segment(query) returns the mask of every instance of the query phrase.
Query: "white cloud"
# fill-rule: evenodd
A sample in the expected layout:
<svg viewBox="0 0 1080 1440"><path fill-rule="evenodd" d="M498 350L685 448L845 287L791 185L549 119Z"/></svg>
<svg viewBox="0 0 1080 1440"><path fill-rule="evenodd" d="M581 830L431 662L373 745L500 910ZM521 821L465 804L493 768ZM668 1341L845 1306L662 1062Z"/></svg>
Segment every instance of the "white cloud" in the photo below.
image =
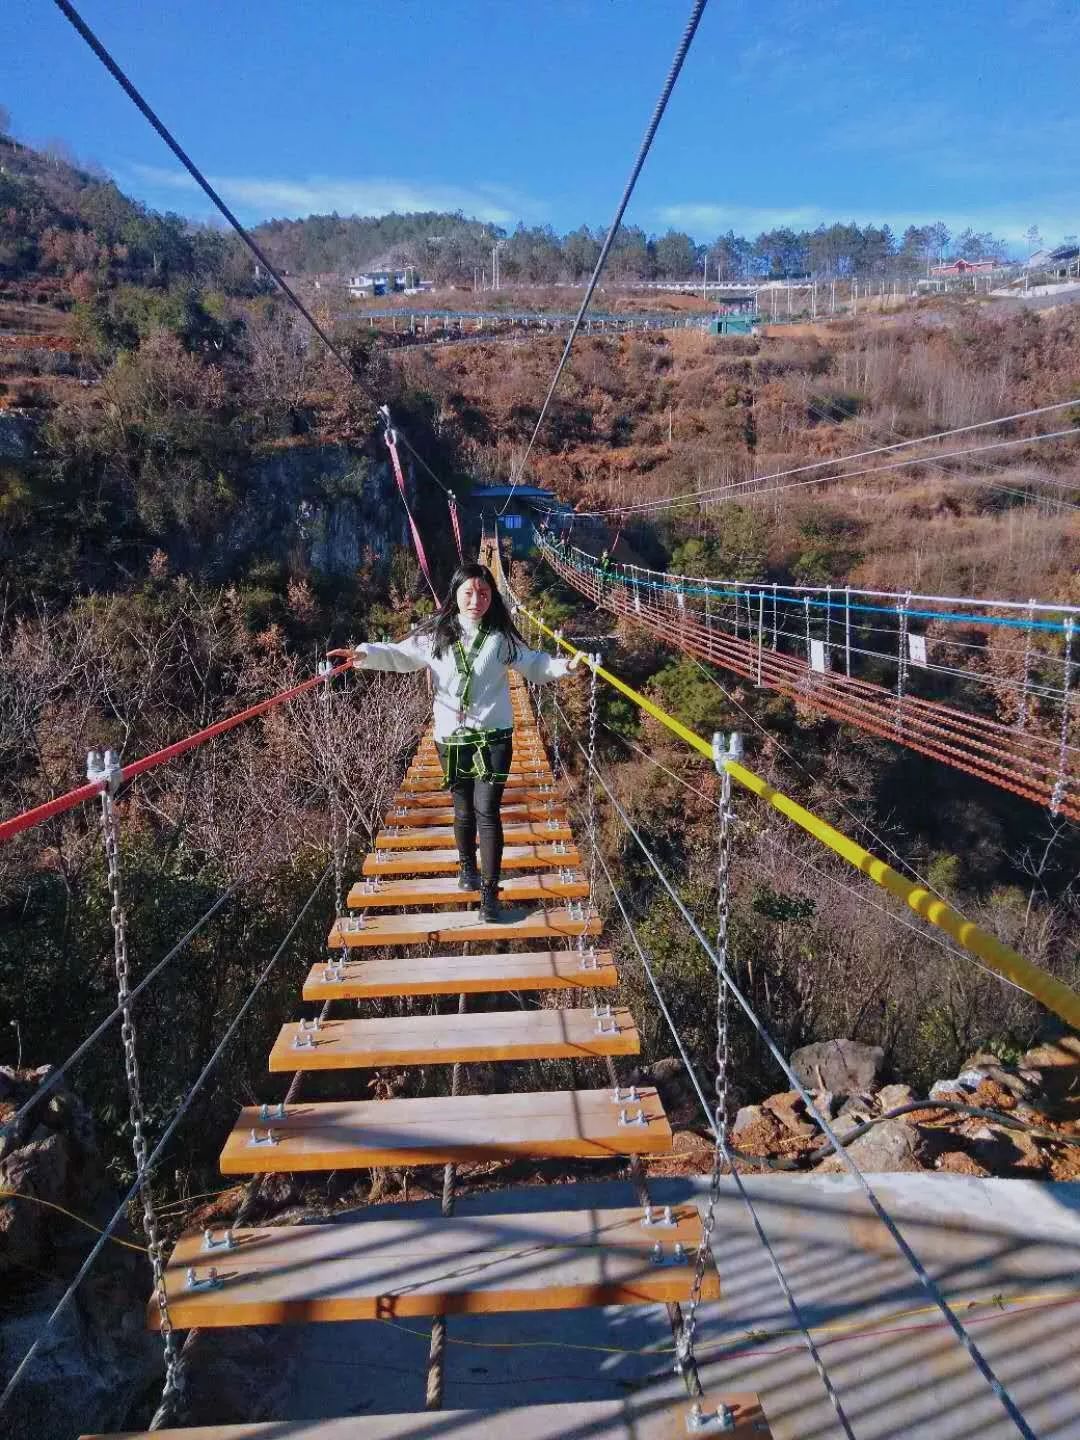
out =
<svg viewBox="0 0 1080 1440"><path fill-rule="evenodd" d="M543 208L536 202L503 187L481 183L470 186L417 182L389 177L335 178L316 176L301 179L255 176L209 176L210 182L230 205L263 218L334 212L345 215L375 215L393 211L461 211L466 215L502 225L522 217L539 215ZM183 170L133 163L121 168L147 191L175 191L193 195L201 193L193 179Z"/></svg>

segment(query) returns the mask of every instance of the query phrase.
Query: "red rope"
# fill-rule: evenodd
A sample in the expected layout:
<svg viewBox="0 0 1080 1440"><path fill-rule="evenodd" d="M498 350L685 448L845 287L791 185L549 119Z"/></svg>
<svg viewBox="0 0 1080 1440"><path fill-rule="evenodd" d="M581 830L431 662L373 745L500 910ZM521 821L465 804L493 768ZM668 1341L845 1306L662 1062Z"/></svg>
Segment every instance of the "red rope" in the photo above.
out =
<svg viewBox="0 0 1080 1440"><path fill-rule="evenodd" d="M325 674L316 676L236 714L213 724L173 744L122 767L120 775L122 781L131 779L173 759L205 742L299 695L352 668L352 661L346 661ZM74 808L99 794L104 789L104 782L88 783L0 823L0 843L23 831Z"/></svg>
<svg viewBox="0 0 1080 1440"><path fill-rule="evenodd" d="M433 582L425 549L408 501L403 472L398 451L396 433L389 422L389 412L387 407L383 407L384 418L386 422L384 436L390 455L397 485L408 520L414 545L420 566L434 598L437 606L441 605L441 599Z"/></svg>
<svg viewBox="0 0 1080 1440"><path fill-rule="evenodd" d="M453 533L460 564L464 564L464 558L457 503L454 495L449 493L448 502Z"/></svg>

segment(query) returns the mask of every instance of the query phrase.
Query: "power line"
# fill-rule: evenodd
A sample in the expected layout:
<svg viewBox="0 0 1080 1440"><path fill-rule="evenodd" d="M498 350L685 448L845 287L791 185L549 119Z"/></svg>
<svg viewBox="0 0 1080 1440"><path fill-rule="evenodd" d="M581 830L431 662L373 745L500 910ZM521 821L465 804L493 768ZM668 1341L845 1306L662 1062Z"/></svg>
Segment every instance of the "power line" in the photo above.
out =
<svg viewBox="0 0 1080 1440"><path fill-rule="evenodd" d="M754 477L724 486L695 491L661 500L640 503L603 511L577 512L580 517L594 518L610 514L621 515L650 512L708 498L716 499L734 495L774 495L805 486L841 481L893 471L914 465L939 463L944 460L965 458L989 451L1034 444L1042 441L1080 434L1079 426L1035 435L994 442L928 456L919 456L886 464L810 478L785 485L769 486L765 482L799 472L804 466L789 471ZM1075 510L1080 510L1080 506L1055 496L1053 503ZM823 463L840 466L855 456L837 458ZM974 484L984 479L965 476ZM1047 477L1042 483L1060 484Z"/></svg>
<svg viewBox="0 0 1080 1440"><path fill-rule="evenodd" d="M521 479L571 351L573 344L598 283L627 207L704 11L707 0L694 0L690 16L649 122L625 187L550 384L538 418L515 477L511 476L511 488L499 515L505 512Z"/></svg>
<svg viewBox="0 0 1080 1440"><path fill-rule="evenodd" d="M962 426L955 427L889 444L851 453L847 455L818 461L761 476L756 476L738 483L747 485L768 479L781 478L876 455L886 453L945 438L1073 407L1080 404L1080 396L1068 400ZM626 507L577 513L592 517L624 513ZM810 408L826 419L826 413L811 404ZM890 426L894 433L898 433L894 427ZM703 490L701 494L711 493Z"/></svg>

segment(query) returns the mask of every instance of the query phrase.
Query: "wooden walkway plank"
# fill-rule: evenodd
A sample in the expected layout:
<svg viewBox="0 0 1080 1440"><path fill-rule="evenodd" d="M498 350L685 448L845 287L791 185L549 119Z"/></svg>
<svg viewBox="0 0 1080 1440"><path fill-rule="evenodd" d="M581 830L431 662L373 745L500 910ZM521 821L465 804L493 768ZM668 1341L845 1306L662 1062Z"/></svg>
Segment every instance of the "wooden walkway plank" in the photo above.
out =
<svg viewBox="0 0 1080 1440"><path fill-rule="evenodd" d="M387 875L434 874L457 872L460 862L456 847L411 850L382 849L369 853L362 864L361 873L366 876ZM504 848L502 866L503 872L527 868L576 868L582 863L580 853L575 846L562 842L563 848L552 845L509 844Z"/></svg>
<svg viewBox="0 0 1080 1440"><path fill-rule="evenodd" d="M415 1015L398 1018L354 1018L325 1020L317 1031L303 1030L295 1022L283 1025L269 1057L269 1070L274 1073L329 1069L371 1068L388 1065L525 1060L638 1054L640 1039L628 1008L604 1005L596 1008L612 1013L598 1016L593 1009L543 1009L439 1015Z"/></svg>
<svg viewBox="0 0 1080 1440"><path fill-rule="evenodd" d="M568 1212L398 1220L290 1226L234 1230L235 1250L207 1254L201 1234L182 1237L169 1259L166 1272L172 1324L179 1328L323 1322L687 1301L693 1280L695 1251L701 1240L701 1221L693 1207L678 1207L676 1228L661 1232L641 1225L641 1210ZM702 1299L719 1299L720 1287L714 1267L706 1265ZM220 1283L215 1288L191 1289L188 1272L193 1269L195 1285L206 1279L212 1263ZM657 1264L651 1253L658 1242L672 1263ZM149 1324L160 1324L160 1309L154 1301L148 1307Z"/></svg>
<svg viewBox="0 0 1080 1440"><path fill-rule="evenodd" d="M385 817L387 826L403 828L453 823L453 806L450 802L422 807L393 806ZM499 809L504 821L545 821L551 818L565 820L567 816L566 806L545 799L535 803L517 803L508 796Z"/></svg>
<svg viewBox="0 0 1080 1440"><path fill-rule="evenodd" d="M561 785L546 784L527 789L516 788L509 795L503 794L507 803L520 804L562 803L568 798L566 787ZM423 808L432 805L443 805L451 803L451 797L448 790L432 793L399 791L393 798L394 807Z"/></svg>
<svg viewBox="0 0 1080 1440"><path fill-rule="evenodd" d="M607 1090L445 1096L291 1105L282 1117L265 1118L258 1107L244 1108L220 1156L221 1174L232 1175L367 1168L381 1166L482 1162L513 1158L586 1157L670 1153L673 1137L656 1090L638 1090L632 1102ZM272 1134L275 1143L263 1143Z"/></svg>
<svg viewBox="0 0 1080 1440"><path fill-rule="evenodd" d="M511 793L518 790L532 790L552 782L551 771L533 768L532 770L512 773L503 790ZM445 791L441 771L433 771L428 774L408 774L401 783L401 790L408 794L426 792L434 790Z"/></svg>
<svg viewBox="0 0 1080 1440"><path fill-rule="evenodd" d="M395 880L378 877L354 885L348 893L346 904L351 909L420 905L435 906L477 903L480 899L479 890L461 890L455 876ZM588 898L589 892L588 881L581 872L567 868L538 874L512 874L501 878L500 895L506 904L573 898Z"/></svg>
<svg viewBox="0 0 1080 1440"><path fill-rule="evenodd" d="M454 844L453 826L439 826L406 830L395 826L379 832L375 841L376 848L385 850L402 849L446 848ZM503 827L506 845L538 844L549 845L558 841L571 841L573 836L569 826L560 821L544 822L512 823Z"/></svg>
<svg viewBox="0 0 1080 1440"><path fill-rule="evenodd" d="M611 952L590 947L582 954L575 948L522 953L436 956L419 959L411 955L374 959L322 962L312 967L303 987L303 999L320 1003L328 999L374 999L401 996L555 990L580 990L615 987L619 981Z"/></svg>
<svg viewBox="0 0 1080 1440"><path fill-rule="evenodd" d="M414 1440L421 1435L445 1435L448 1440L502 1440L513 1435L514 1440L686 1440L686 1419L689 1403L683 1395L663 1396L652 1386L621 1399L462 1411L444 1410L434 1415L413 1413L354 1416L322 1420L259 1422L128 1433L122 1436L83 1436L80 1440ZM705 1414L715 1414L721 1402L734 1412L734 1427L724 1432L733 1440L770 1440L771 1432L757 1394L749 1392L721 1393L708 1391L701 1401Z"/></svg>
<svg viewBox="0 0 1080 1440"><path fill-rule="evenodd" d="M545 908L539 905L533 908L513 907L509 917L496 922L483 921L478 911L423 912L369 915L365 913L336 919L327 941L329 949L396 945L469 942L485 940L496 942L538 938L547 940L580 935L600 935L602 923L599 913L587 906Z"/></svg>

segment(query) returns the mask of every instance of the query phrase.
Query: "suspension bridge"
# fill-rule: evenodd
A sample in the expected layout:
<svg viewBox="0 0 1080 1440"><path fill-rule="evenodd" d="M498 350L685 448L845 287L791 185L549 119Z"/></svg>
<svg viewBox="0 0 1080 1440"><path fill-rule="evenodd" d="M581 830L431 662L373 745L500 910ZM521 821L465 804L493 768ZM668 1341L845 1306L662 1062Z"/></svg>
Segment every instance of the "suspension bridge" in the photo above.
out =
<svg viewBox="0 0 1080 1440"><path fill-rule="evenodd" d="M140 760L92 755L85 784L0 824L0 843L96 800L101 809L117 987L116 1006L0 1127L4 1153L26 1141L50 1092L119 1023L136 1176L0 1394L0 1414L11 1410L105 1247L139 1206L153 1283L146 1321L161 1336L164 1390L146 1433L206 1440L393 1440L405 1436L517 1434L524 1440L667 1440L682 1434L816 1438L823 1435L1075 1435L1076 1354L1049 1348L1038 1332L1048 1307L1075 1304L1076 1227L1054 1221L1038 1193L1009 1225L981 1201L935 1225L928 1195L864 1176L816 1095L804 1085L741 989L729 953L729 888L737 786L949 937L951 945L1078 1027L1080 995L747 768L737 736L702 738L589 655L587 726L576 734L556 701L543 734L527 686L513 686L515 760L504 798L506 895L523 913L488 925L452 879L458 860L430 733L423 735L350 889L344 886L351 845L333 783L327 790L331 859L170 1117L150 1122L140 1077L136 1003L229 898L229 890L133 985L122 873L125 785L316 689L331 715L351 666L336 666ZM590 560L548 555L561 576L592 600L710 648L738 673L1001 783L1015 764L1019 794L1074 817L1068 638L1060 678L1061 748L1051 760L1034 732L1034 708L1055 701L1045 657L1024 659L1022 715L1009 750L998 726L910 693L912 607L900 616L895 692L863 676L861 600L846 593L844 673L819 666L817 645L836 658L833 605L802 595L804 655L781 617L792 598L762 590L692 596L671 577L598 575ZM427 1346L423 1396L399 1413L374 1414L370 1397L338 1416L179 1427L207 1334L255 1325L285 1327L300 1346L308 1330L367 1328L374 1371L392 1340L405 1334ZM311 966L267 1054L265 1097L222 1119L221 1173L247 1179L232 1223L164 1241L158 1212L163 1162L178 1130L330 881L334 908L324 953ZM596 740L599 684L609 684L706 759L714 772L716 913L695 916L600 768ZM738 1012L786 1078L844 1170L844 1184L778 1193L742 1177L730 1145L731 1017ZM505 1357L537 1348L663 1363L612 1398L485 1410L446 1406L448 1358L457 1344ZM637 852L709 965L713 1055L700 1076L600 841L599 806ZM297 1225L249 1223L268 1176L376 1170L388 1166L442 1168L438 1206ZM672 1194L648 1170L672 1151L673 1130L658 1088L628 1073L641 1048L641 1016L622 1001L626 955L641 969L699 1100L710 1154L707 1177ZM549 1204L539 1185L480 1208L464 1191L464 1166L557 1160L624 1170L616 1188L574 1181ZM355 383L370 390L68 2L55 2ZM532 448L706 4L696 0L528 446ZM343 1086L382 1067L403 1068L423 1090L434 1066L449 1080L433 1095L317 1099L301 1093L329 1074ZM396 446L425 462L386 414L386 440L424 573L434 593ZM552 644L574 650L511 592L494 539L481 552L520 618ZM495 1076L539 1075L551 1063L574 1081L563 1089L496 1087ZM794 1336L801 1370L786 1370L781 1336ZM605 923L602 890L620 917L618 936ZM317 1370L330 1342L307 1348L304 1362ZM568 1338L586 1315L600 1318L580 1342ZM763 1277L779 1289L779 1304L762 1302ZM645 1329L648 1344L617 1343Z"/></svg>
<svg viewBox="0 0 1080 1440"><path fill-rule="evenodd" d="M541 554L561 580L600 607L642 625L664 642L823 715L914 750L1074 820L1080 819L1080 751L1072 739L1075 733L1074 638L1080 607L861 591L850 587L784 585L706 580L602 561L584 550L539 535ZM925 694L934 682L954 692L974 691L966 709ZM1002 665L988 643L1004 634L1015 639ZM1010 724L993 718L985 710L1003 699L1015 714ZM896 677L891 687L869 677L888 667Z"/></svg>

